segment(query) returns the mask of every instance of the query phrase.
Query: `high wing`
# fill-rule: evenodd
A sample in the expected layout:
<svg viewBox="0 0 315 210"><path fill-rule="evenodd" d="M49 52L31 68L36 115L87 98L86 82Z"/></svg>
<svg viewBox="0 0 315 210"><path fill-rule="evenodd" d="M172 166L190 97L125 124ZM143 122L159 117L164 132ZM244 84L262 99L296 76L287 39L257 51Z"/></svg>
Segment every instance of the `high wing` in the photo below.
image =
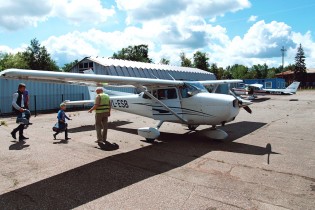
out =
<svg viewBox="0 0 315 210"><path fill-rule="evenodd" d="M140 86L138 85L147 86L179 86L184 84L184 81L170 80L158 79L142 78L132 77L112 76L108 75L86 74L76 73L60 72L56 72L37 70L15 69L8 69L1 72L0 73L1 78L5 78L26 80L39 81L53 83L62 83L78 85L89 85L87 86L95 85L93 86L101 85L104 83L116 85L129 85ZM208 80L206 81L198 81L204 85L212 85L234 83L242 82L242 80Z"/></svg>
<svg viewBox="0 0 315 210"><path fill-rule="evenodd" d="M260 89L264 86L261 84L248 84L249 87L258 88Z"/></svg>
<svg viewBox="0 0 315 210"><path fill-rule="evenodd" d="M243 80L239 80L233 79L235 80L211 80L201 81L197 81L199 82L203 85L207 86L208 85L213 85L228 84L235 83L239 83L243 82Z"/></svg>

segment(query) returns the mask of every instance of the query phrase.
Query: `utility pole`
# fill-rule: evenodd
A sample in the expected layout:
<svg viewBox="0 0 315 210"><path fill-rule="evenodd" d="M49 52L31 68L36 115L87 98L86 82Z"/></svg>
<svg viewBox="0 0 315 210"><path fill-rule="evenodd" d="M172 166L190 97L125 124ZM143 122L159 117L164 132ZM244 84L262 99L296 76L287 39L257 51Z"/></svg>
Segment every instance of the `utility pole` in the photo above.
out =
<svg viewBox="0 0 315 210"><path fill-rule="evenodd" d="M282 72L284 68L284 55L286 50L283 45L281 49L282 57Z"/></svg>

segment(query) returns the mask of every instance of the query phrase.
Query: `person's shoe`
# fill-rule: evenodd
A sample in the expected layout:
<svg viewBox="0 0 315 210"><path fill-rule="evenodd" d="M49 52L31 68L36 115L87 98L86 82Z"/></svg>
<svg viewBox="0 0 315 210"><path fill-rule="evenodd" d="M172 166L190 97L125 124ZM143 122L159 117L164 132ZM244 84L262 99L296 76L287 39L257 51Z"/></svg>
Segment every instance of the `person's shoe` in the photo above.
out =
<svg viewBox="0 0 315 210"><path fill-rule="evenodd" d="M21 141L29 139L30 138L24 137L26 136L21 136L20 138L19 136L19 141Z"/></svg>
<svg viewBox="0 0 315 210"><path fill-rule="evenodd" d="M15 134L12 130L11 135L15 140L16 138L16 132Z"/></svg>
<svg viewBox="0 0 315 210"><path fill-rule="evenodd" d="M30 123L29 121L28 125L32 125L34 123Z"/></svg>
<svg viewBox="0 0 315 210"><path fill-rule="evenodd" d="M67 140L72 139L68 137L66 138L64 139Z"/></svg>
<svg viewBox="0 0 315 210"><path fill-rule="evenodd" d="M56 134L53 134L54 139L56 139Z"/></svg>

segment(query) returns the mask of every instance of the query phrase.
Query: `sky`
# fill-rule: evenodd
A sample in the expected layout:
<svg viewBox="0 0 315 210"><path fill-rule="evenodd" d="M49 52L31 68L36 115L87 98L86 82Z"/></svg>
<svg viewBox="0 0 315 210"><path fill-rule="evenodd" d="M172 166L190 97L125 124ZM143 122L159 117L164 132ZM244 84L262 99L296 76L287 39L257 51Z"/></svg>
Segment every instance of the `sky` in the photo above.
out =
<svg viewBox="0 0 315 210"><path fill-rule="evenodd" d="M184 52L188 58L193 58L193 54L197 51L207 53L210 64L216 63L220 67L225 68L230 65L241 64L249 67L259 64L266 64L270 67L278 67L282 65L282 55L281 48L286 49L284 57L284 65L294 64L298 46L302 45L306 57L305 62L307 68L315 68L315 15L311 15L315 9L315 2L310 0L177 0L59 0L0 0L0 53L15 53L24 51L32 39L36 38L47 50L60 67L75 60L80 60L88 56L110 57L116 52L131 45L145 44L149 46L149 56L156 64L163 58L169 59L171 65L180 66L180 53Z"/></svg>

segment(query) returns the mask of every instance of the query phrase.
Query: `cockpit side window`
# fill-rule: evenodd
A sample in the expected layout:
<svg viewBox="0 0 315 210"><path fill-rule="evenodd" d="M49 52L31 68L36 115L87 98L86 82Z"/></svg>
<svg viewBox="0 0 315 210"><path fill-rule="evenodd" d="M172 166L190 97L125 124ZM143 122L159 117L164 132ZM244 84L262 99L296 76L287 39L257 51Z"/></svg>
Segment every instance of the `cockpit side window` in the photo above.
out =
<svg viewBox="0 0 315 210"><path fill-rule="evenodd" d="M206 88L200 83L196 82L187 82L182 86L181 85L180 90L182 97L183 98L187 98L192 96L198 93L203 92L208 92Z"/></svg>
<svg viewBox="0 0 315 210"><path fill-rule="evenodd" d="M158 99L160 100L171 99L176 99L177 97L177 93L175 88L168 88L166 89L161 89L153 90L152 95ZM145 97L144 95L143 97Z"/></svg>
<svg viewBox="0 0 315 210"><path fill-rule="evenodd" d="M191 96L192 95L188 94L189 88L185 85L183 86L181 86L179 87L180 93L182 97L182 98L186 98L191 97Z"/></svg>

